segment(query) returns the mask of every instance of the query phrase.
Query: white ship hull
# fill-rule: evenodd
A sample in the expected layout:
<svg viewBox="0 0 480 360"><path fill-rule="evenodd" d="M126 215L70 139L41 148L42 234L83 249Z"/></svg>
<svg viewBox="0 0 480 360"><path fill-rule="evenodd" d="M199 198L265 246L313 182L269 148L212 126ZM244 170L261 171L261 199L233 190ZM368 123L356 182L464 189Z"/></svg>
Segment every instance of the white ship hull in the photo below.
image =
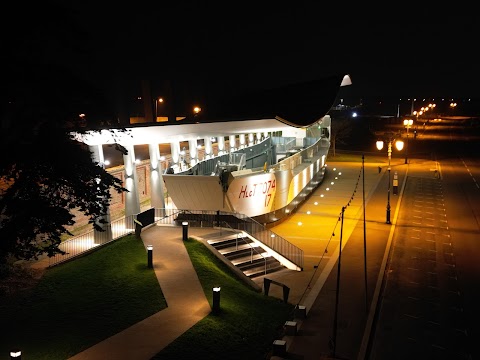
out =
<svg viewBox="0 0 480 360"><path fill-rule="evenodd" d="M202 211L203 210L232 212L248 216L261 223L270 223L279 221L293 211L324 178L326 167L326 159L330 145L330 117L327 121L325 117L318 127L318 133L323 135L316 139L307 139L314 144L296 149L292 156L287 156L276 163L259 167L251 167L233 171L227 170L213 174L195 175L194 171L187 174L164 174L163 178L168 194L178 209Z"/></svg>

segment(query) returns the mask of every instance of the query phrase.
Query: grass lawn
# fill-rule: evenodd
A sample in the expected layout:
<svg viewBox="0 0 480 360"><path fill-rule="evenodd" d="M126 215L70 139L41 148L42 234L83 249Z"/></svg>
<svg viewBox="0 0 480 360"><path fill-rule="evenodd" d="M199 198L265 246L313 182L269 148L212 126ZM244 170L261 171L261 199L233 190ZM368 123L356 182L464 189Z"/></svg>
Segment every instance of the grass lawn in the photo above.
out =
<svg viewBox="0 0 480 360"><path fill-rule="evenodd" d="M0 297L0 316L3 329L0 339L0 357L7 356L12 349L17 348L22 349L22 358L39 360L65 359L136 323L166 307L166 303L154 272L147 267L144 243L130 234L88 255L47 270L38 284L32 289L24 290Z"/></svg>
<svg viewBox="0 0 480 360"><path fill-rule="evenodd" d="M283 336L283 326L285 322L293 317L294 306L283 301L257 292L238 279L234 273L223 263L216 258L202 243L196 240L189 239L185 244L195 269L198 275L207 298L212 306L212 287L221 286L220 310L218 314L211 313L151 359L237 359L262 360L267 358L274 340Z"/></svg>
<svg viewBox="0 0 480 360"><path fill-rule="evenodd" d="M153 270L147 267L144 244L130 234L88 255L47 270L37 285L30 289L15 292L0 297L0 316L4 331L0 341L0 357L7 356L12 349L21 349L23 359L47 360L64 360L163 309L166 305L161 289ZM156 355L153 359L217 359L226 357L230 359L265 359L274 339L282 336L284 322L292 318L294 306L272 297L268 297L253 290L240 280L198 240L189 239L185 243L206 295L212 305L212 287L221 286L221 311L217 314L210 314Z"/></svg>

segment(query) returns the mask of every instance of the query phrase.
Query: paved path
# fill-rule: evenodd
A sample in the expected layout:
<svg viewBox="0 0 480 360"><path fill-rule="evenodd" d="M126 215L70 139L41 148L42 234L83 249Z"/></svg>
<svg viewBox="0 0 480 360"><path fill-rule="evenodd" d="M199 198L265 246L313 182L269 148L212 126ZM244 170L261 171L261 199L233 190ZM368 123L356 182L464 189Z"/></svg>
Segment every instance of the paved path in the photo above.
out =
<svg viewBox="0 0 480 360"><path fill-rule="evenodd" d="M307 316L303 319L297 319L298 331L296 336L284 336L287 348L285 358L306 360L323 358L354 359L364 360L367 355L367 348L370 337L388 255L395 228L397 216L407 176L435 177L435 173L429 170L436 167L434 162L411 160L409 165L392 165L392 172L397 171L399 182L398 195L391 195L391 225L386 224L386 191L389 177L384 172L368 198L366 209L366 223L364 228L363 217L359 217L350 235L342 246L340 269L340 277L338 277L338 248L329 263L333 262L336 264L322 272L313 286L311 296L303 302L306 306Z"/></svg>
<svg viewBox="0 0 480 360"><path fill-rule="evenodd" d="M170 227L154 226L142 232L142 239L145 245L153 245L155 251L152 252L153 266L167 303L168 308L157 313L113 336L70 358L74 360L114 359L118 360L149 359L199 321L209 314L211 310L182 240L182 227ZM203 231L212 229L192 229L189 234L201 235Z"/></svg>
<svg viewBox="0 0 480 360"><path fill-rule="evenodd" d="M336 340L335 351L337 356L354 360L363 350L369 334L363 330L369 326L378 294L378 284L389 241L394 228L396 208L400 196L391 196L392 216L392 225L385 224L385 212L388 178L385 163L365 163L365 193L363 193L362 163L341 163L329 162L328 177L289 219L270 229L304 250L305 262L304 271L288 270L266 276L289 287L289 303L305 305L307 317L298 321L298 332L296 336L284 336L287 346L286 358L297 359L315 359L332 353L332 337ZM144 244L154 245L153 266L167 302L168 308L70 358L74 360L107 359L126 360L149 359L211 312L211 309L183 243L181 226L153 226L141 232ZM337 337L333 336L340 237L342 241L341 280L338 305ZM363 205L363 194L365 194L367 229L367 265L367 280L368 297L365 293ZM397 170L400 184L405 178L407 167L401 158L392 161L392 175ZM191 227L188 235L200 239L213 231L208 228L204 229ZM283 299L283 288L271 285L269 295ZM432 164L409 164L408 168L430 169ZM345 206L343 225L340 221L342 206ZM254 281L263 288L263 276ZM377 171L379 165L383 166L382 172ZM424 176L434 176L427 171Z"/></svg>

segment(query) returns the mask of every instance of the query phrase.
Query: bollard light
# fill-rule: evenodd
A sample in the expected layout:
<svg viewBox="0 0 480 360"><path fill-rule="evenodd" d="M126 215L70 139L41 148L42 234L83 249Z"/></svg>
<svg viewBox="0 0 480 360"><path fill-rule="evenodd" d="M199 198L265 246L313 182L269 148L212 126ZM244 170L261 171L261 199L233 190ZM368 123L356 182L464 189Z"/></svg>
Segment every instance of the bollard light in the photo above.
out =
<svg viewBox="0 0 480 360"><path fill-rule="evenodd" d="M182 222L183 232L183 239L185 242L188 238L188 222L184 221L186 222Z"/></svg>
<svg viewBox="0 0 480 360"><path fill-rule="evenodd" d="M151 245L147 245L147 264L148 268L152 268L153 266L153 246Z"/></svg>
<svg viewBox="0 0 480 360"><path fill-rule="evenodd" d="M213 312L218 313L220 309L220 292L221 288L219 287L215 287L211 290L213 290L213 301L212 308Z"/></svg>
<svg viewBox="0 0 480 360"><path fill-rule="evenodd" d="M19 350L14 350L10 351L10 359L21 360L21 351Z"/></svg>

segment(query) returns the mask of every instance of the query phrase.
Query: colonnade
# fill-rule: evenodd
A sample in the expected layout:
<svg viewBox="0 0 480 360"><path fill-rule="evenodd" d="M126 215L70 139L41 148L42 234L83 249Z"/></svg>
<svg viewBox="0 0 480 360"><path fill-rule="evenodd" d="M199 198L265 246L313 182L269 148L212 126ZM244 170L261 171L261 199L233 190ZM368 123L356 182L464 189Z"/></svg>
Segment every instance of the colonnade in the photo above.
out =
<svg viewBox="0 0 480 360"><path fill-rule="evenodd" d="M189 152L190 159L188 164L181 164L182 161L186 162L185 150L181 148L180 141L174 141L170 142L170 146L172 163L170 166L194 166L197 162L250 146L262 141L269 134L260 132L256 133L233 135L229 135L227 149L224 135L218 135L214 137L209 136L203 138L204 159L199 158L198 138L188 140ZM123 154L125 182L124 187L129 191L125 193L125 217L135 215L141 212L138 185L138 177L136 169L136 160L134 144L130 143L128 144L120 144L127 149L127 154ZM150 182L150 189L151 207L163 209L165 205L164 187L161 164L162 160L158 143L148 144L149 153L150 173L149 179L145 179ZM105 162L102 144L90 145L90 150L92 154L92 161L97 162L104 167ZM108 208L102 218L108 223L104 224L98 223L103 229L111 233L110 224L110 211ZM217 151L214 155L214 143L217 143Z"/></svg>

